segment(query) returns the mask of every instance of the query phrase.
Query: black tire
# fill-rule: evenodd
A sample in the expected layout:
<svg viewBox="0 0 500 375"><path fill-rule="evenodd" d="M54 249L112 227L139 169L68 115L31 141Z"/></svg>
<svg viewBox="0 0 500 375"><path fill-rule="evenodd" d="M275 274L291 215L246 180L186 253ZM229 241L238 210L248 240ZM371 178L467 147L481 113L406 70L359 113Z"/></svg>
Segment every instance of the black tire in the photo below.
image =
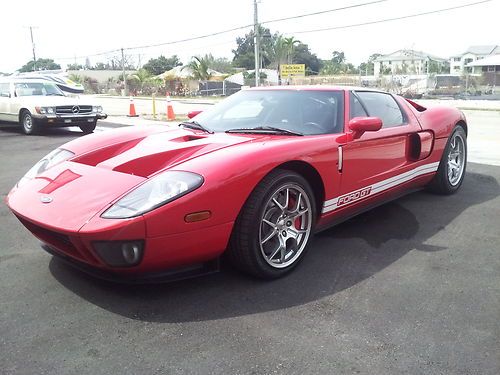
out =
<svg viewBox="0 0 500 375"><path fill-rule="evenodd" d="M300 175L292 171L284 170L275 170L268 174L253 191L245 203L235 223L232 234L227 254L232 264L242 271L255 277L267 279L279 278L294 269L300 262L304 256L313 233L316 216L316 209L314 195L307 181ZM268 227L270 221L275 225Z"/></svg>
<svg viewBox="0 0 500 375"><path fill-rule="evenodd" d="M31 113L27 110L23 110L20 114L20 124L24 133L27 135L31 135L38 134L40 131L40 127L36 120L32 117Z"/></svg>
<svg viewBox="0 0 500 375"><path fill-rule="evenodd" d="M465 176L467 160L467 139L465 131L463 127L458 124L454 129L449 138L440 161L436 175L427 187L429 191L437 194L448 195L453 194L458 191L463 182ZM463 166L460 170L460 176L456 175L453 179L453 171L450 171L449 159L453 161L454 150L451 143L460 142L459 139L462 139L463 151L463 158L461 158L461 165ZM451 173L452 176L448 175Z"/></svg>
<svg viewBox="0 0 500 375"><path fill-rule="evenodd" d="M95 129L97 124L97 120L96 120L91 123L88 123L80 125L79 126L81 130L84 134L92 134Z"/></svg>

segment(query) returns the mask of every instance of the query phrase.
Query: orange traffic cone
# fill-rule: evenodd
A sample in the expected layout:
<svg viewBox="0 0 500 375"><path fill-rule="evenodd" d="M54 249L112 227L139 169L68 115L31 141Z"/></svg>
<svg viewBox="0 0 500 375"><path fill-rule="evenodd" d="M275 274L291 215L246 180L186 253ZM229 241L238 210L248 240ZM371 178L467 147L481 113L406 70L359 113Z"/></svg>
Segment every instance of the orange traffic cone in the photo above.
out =
<svg viewBox="0 0 500 375"><path fill-rule="evenodd" d="M138 117L138 115L136 113L135 106L133 98L133 96L130 96L129 114L128 117Z"/></svg>
<svg viewBox="0 0 500 375"><path fill-rule="evenodd" d="M171 121L175 120L175 114L173 110L173 108L170 97L170 93L168 91L167 94L167 118L170 122Z"/></svg>

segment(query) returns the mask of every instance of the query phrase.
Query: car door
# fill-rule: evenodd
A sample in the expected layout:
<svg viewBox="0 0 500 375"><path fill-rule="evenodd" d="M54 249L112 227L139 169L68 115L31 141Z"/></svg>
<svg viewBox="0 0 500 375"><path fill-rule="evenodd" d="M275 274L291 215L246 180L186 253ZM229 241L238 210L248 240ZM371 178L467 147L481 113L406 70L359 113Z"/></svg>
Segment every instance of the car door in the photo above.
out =
<svg viewBox="0 0 500 375"><path fill-rule="evenodd" d="M358 139L349 139L341 146L342 162L342 172L340 194L334 199L329 202L327 211L352 205L354 208L358 204L364 204L367 198L395 186L406 178L412 176L412 170L415 166L415 161L409 157L409 142L411 142L410 134L415 134L422 129L414 116L407 112L394 96L387 93L371 91L351 91L349 100L348 119L356 117L379 117L382 121L382 128L377 131L368 131L364 133ZM350 129L345 129L347 133Z"/></svg>

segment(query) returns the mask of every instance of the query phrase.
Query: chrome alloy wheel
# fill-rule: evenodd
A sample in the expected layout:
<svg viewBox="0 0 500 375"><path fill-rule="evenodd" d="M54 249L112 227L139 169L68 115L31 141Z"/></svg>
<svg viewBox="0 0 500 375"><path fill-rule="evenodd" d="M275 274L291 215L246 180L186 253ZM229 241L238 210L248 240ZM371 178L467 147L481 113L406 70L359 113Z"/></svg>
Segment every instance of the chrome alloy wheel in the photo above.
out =
<svg viewBox="0 0 500 375"><path fill-rule="evenodd" d="M458 132L453 135L450 144L449 151L447 161L447 171L448 181L452 186L456 186L461 180L465 165L465 142L462 135Z"/></svg>
<svg viewBox="0 0 500 375"><path fill-rule="evenodd" d="M312 212L310 199L302 187L297 184L290 183L280 187L274 192L266 203L261 220L259 232L259 241L261 253L267 263L274 268L284 268L294 263L300 256L308 242L312 227Z"/></svg>

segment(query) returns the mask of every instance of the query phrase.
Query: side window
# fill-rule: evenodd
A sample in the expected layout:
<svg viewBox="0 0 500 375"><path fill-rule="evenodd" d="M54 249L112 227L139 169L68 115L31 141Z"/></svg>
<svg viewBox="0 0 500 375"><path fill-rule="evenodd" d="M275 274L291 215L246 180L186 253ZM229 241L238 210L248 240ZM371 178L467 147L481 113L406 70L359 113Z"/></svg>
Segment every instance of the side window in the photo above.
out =
<svg viewBox="0 0 500 375"><path fill-rule="evenodd" d="M352 92L350 95L350 119L354 118L355 117L368 117L368 115L356 96Z"/></svg>
<svg viewBox="0 0 500 375"><path fill-rule="evenodd" d="M389 94L377 92L357 92L357 94L367 110L369 116L372 116L381 118L383 123L383 128L393 127L401 125L406 122L401 110L394 98Z"/></svg>
<svg viewBox="0 0 500 375"><path fill-rule="evenodd" d="M9 83L0 83L0 96L3 97L9 97L10 95L10 87Z"/></svg>

